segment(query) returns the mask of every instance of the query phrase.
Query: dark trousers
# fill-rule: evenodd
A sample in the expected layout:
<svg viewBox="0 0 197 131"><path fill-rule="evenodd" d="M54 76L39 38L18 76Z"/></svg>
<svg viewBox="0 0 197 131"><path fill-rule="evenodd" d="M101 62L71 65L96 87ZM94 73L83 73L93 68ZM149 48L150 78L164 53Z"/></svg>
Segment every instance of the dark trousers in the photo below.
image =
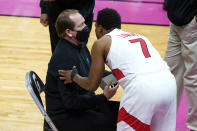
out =
<svg viewBox="0 0 197 131"><path fill-rule="evenodd" d="M51 45L51 49L52 53L53 53L57 44L59 40L59 38L56 32L55 25L55 23L59 14L66 9L64 8L57 3L55 2L47 2L47 12L48 16L49 28L50 37ZM85 22L88 26L91 31L93 19L93 13L91 14L86 18L85 17Z"/></svg>
<svg viewBox="0 0 197 131"><path fill-rule="evenodd" d="M109 101L104 104L100 105L93 109L90 109L79 114L70 116L69 118L64 120L54 121L55 126L57 127L58 131L116 131L116 127L119 108L119 102L113 101Z"/></svg>

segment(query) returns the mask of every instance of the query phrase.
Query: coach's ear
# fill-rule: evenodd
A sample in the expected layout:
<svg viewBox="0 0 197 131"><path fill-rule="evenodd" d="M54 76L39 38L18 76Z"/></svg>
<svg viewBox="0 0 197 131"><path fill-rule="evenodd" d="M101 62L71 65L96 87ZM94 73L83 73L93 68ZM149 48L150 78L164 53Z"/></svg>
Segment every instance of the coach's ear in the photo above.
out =
<svg viewBox="0 0 197 131"><path fill-rule="evenodd" d="M71 37L73 36L72 31L70 29L66 29L64 32L66 36Z"/></svg>

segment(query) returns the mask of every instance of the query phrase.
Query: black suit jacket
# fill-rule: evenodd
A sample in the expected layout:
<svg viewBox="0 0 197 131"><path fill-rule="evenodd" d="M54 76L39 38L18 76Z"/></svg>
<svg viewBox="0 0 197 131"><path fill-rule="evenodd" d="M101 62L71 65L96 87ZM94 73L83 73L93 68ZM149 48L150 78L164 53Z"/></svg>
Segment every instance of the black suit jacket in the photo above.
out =
<svg viewBox="0 0 197 131"><path fill-rule="evenodd" d="M79 47L63 39L61 39L58 44L54 52L48 65L48 68L46 80L46 91L45 89L46 97L46 103L47 111L52 118L53 119L57 120L62 119L68 119L66 118L70 116L70 114L76 115L88 109L90 109L107 101L106 97L102 94L100 95L96 95L92 92L87 91L80 87L75 83L67 84L66 85L59 79L58 70L60 69L67 70L71 70L73 66L76 66L78 73L82 76L87 77L89 73L89 70L91 61L89 52L85 44Z"/></svg>
<svg viewBox="0 0 197 131"><path fill-rule="evenodd" d="M107 101L106 97L102 94L96 96L94 92L87 91L80 87L75 83L67 84L65 85L59 78L58 71L59 69L70 70L74 66L76 66L79 74L82 76L88 76L91 62L90 54L85 44L82 44L80 47L76 46L69 42L63 39L61 39L58 44L52 56L48 65L48 69L46 79L46 85L45 83L46 88L45 93L46 105L46 109L49 115L52 119L59 131L116 131L116 125L119 106L119 102ZM106 71L106 75L110 74ZM47 126L46 122L44 126Z"/></svg>

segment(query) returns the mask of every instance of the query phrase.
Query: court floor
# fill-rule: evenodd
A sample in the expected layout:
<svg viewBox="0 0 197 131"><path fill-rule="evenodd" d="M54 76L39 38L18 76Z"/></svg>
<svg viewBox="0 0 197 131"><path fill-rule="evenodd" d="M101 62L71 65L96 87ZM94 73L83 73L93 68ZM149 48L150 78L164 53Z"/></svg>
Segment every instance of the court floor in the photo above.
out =
<svg viewBox="0 0 197 131"><path fill-rule="evenodd" d="M45 81L47 67L51 54L49 37L48 28L43 27L39 22L39 9L35 3L39 3L31 0L26 1L22 0L0 0L0 73L0 131L41 131L42 127L43 119L39 111L27 91L25 84L25 73L30 70L34 70L40 76L43 81ZM148 38L163 57L166 49L168 38L169 26L166 26L169 22L166 17L166 13L162 10L162 0L142 0L135 0L135 3L129 2L133 0L116 1L124 4L127 3L131 9L131 5L135 7L143 7L143 4L151 3L156 5L159 7L149 6L149 11L159 9L163 15L160 19L155 19L155 21L149 21L149 15L142 17L148 18L143 20L136 15L132 14L133 19L129 18L132 11L122 12L119 10L120 13L129 13L122 17L126 17L124 23L122 26L123 30L140 34L145 36ZM177 115L177 127L176 131L188 131L185 124L186 114L187 110L186 105L185 96L184 94L182 102ZM91 50L92 44L96 39L94 32L94 25L89 39L88 46L89 50ZM110 6L105 4L100 5L100 3L115 2L115 1L97 0L96 3L96 10L98 10L104 6ZM120 87L117 94L111 100L120 100L123 91ZM25 6L31 6L35 4L34 6L25 11L20 9ZM99 88L96 93L100 93L102 92ZM141 14L137 10L135 14ZM13 6L14 1L17 6ZM24 5L19 5L22 1ZM118 3L110 3L116 5ZM30 12L27 14L23 13L25 12ZM44 95L42 95L43 99ZM21 17L14 17L19 16Z"/></svg>

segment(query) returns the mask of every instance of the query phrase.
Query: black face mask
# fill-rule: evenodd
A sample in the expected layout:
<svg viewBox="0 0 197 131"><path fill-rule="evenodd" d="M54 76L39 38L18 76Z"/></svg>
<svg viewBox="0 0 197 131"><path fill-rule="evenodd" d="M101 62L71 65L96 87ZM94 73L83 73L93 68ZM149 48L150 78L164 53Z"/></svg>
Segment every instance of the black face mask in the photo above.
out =
<svg viewBox="0 0 197 131"><path fill-rule="evenodd" d="M89 26L85 26L81 31L77 31L76 39L80 41L81 42L87 42L89 37L90 31L88 27Z"/></svg>

